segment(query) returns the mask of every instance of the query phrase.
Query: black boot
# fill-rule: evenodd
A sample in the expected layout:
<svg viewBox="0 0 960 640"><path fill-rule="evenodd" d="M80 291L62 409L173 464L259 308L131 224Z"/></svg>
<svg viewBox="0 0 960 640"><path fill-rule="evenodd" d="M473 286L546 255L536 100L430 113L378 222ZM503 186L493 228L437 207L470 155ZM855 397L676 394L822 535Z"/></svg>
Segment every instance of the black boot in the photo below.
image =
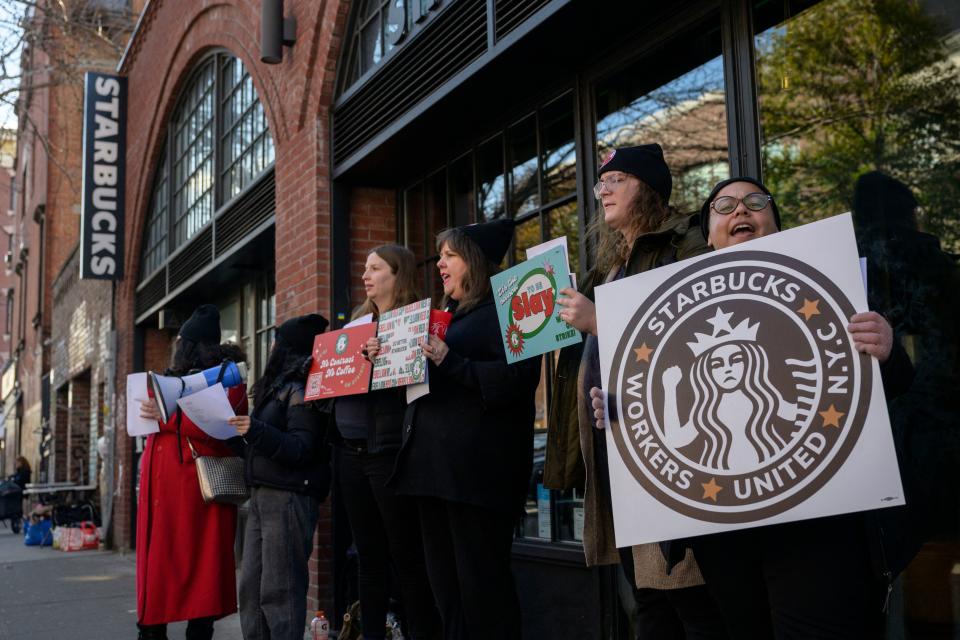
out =
<svg viewBox="0 0 960 640"><path fill-rule="evenodd" d="M167 640L166 631L166 624L152 625L140 625L138 622L138 640Z"/></svg>
<svg viewBox="0 0 960 640"><path fill-rule="evenodd" d="M189 620L186 629L185 640L211 640L213 636L215 618L199 618Z"/></svg>

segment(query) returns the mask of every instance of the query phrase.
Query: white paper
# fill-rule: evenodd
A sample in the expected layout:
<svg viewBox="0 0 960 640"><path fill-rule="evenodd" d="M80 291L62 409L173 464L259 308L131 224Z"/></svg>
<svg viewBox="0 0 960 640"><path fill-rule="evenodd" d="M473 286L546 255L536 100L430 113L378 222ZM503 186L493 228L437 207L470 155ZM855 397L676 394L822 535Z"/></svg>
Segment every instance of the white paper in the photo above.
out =
<svg viewBox="0 0 960 640"><path fill-rule="evenodd" d="M127 375L126 392L126 428L128 436L144 436L160 431L159 423L155 420L147 420L140 417L140 403L150 401L147 391L147 373L141 372Z"/></svg>
<svg viewBox="0 0 960 640"><path fill-rule="evenodd" d="M179 399L178 404L186 416L208 435L217 439L224 440L239 435L232 425L227 424L226 420L236 415L220 382L212 386L191 395Z"/></svg>
<svg viewBox="0 0 960 640"><path fill-rule="evenodd" d="M430 391L429 382L429 369L427 369L425 376L425 380L423 383L408 385L406 388L406 401L408 405L421 397L428 395Z"/></svg>
<svg viewBox="0 0 960 640"><path fill-rule="evenodd" d="M576 274L571 271L569 265L569 253L567 239L566 235L545 242L530 248L526 249L526 258L529 260L550 250L559 246L563 248L565 258L567 261L567 270L570 276L570 283L572 288L576 291L577 287Z"/></svg>
<svg viewBox="0 0 960 640"><path fill-rule="evenodd" d="M844 214L602 285L596 291L602 383L610 401L606 435L617 547L620 547L905 504L877 359L856 352L846 328L850 314L868 310L850 214ZM770 405L745 405L736 396L772 389ZM769 425L778 425L784 443L762 452ZM735 360L732 354L740 353L740 370L728 380L722 370ZM762 272L768 274L736 290L728 283ZM762 406L773 407L765 419L752 421ZM822 438L828 441L818 452L808 446ZM707 427L724 427L711 442ZM798 287L791 296L785 287L792 283ZM724 449L727 457L709 457ZM774 466L788 461L791 470Z"/></svg>
<svg viewBox="0 0 960 640"><path fill-rule="evenodd" d="M373 315L374 314L370 313L363 316L357 318L346 324L343 328L349 328L372 322L373 320Z"/></svg>

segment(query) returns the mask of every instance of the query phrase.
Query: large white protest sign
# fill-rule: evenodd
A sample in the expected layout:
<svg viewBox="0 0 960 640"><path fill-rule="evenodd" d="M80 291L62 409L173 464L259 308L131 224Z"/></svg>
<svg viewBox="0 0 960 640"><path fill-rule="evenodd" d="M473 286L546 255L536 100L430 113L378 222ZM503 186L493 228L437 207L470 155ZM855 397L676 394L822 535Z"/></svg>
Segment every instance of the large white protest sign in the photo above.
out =
<svg viewBox="0 0 960 640"><path fill-rule="evenodd" d="M857 352L845 328L852 313L868 310L849 213L603 285L596 290L602 382L609 395L607 441L617 547L903 504L904 500L877 360Z"/></svg>
<svg viewBox="0 0 960 640"><path fill-rule="evenodd" d="M377 333L380 344L380 350L374 361L371 386L370 391L426 382L426 361L422 347L427 339L430 321L430 299L425 299L385 313L380 316Z"/></svg>

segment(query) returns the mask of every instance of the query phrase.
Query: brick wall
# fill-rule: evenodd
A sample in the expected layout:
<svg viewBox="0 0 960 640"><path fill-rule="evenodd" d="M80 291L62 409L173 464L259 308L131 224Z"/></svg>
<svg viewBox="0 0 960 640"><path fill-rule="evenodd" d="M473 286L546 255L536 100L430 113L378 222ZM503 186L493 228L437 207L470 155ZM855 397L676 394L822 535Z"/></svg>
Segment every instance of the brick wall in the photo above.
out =
<svg viewBox="0 0 960 640"><path fill-rule="evenodd" d="M260 2L256 0L229 0L216 4L153 0L147 7L120 71L128 76L130 101L127 134L127 163L126 280L119 285L117 299L118 381L135 369L134 305L141 244L156 164L162 150L163 133L180 91L196 61L212 48L225 48L240 59L250 74L267 116L276 151L276 223L275 227L277 322L305 312L331 313L331 292L329 110L333 95L335 69L350 2L340 0L306 0L286 3L285 12L297 18L297 45L284 49L284 63L270 66L259 62ZM327 504L323 505L317 537L317 551L311 561L312 572L309 608L332 609L330 514ZM128 547L131 541L129 518L132 496L128 491L116 506L117 544ZM164 338L154 330L145 329L143 352L146 361L159 363ZM135 455L128 445L116 451L120 463L131 470ZM124 421L124 389L118 385L117 420Z"/></svg>
<svg viewBox="0 0 960 640"><path fill-rule="evenodd" d="M350 202L350 240L351 280L351 305L356 308L365 298L365 293L361 278L368 253L373 249L383 244L396 242L396 214L397 210L395 189L358 188L351 191Z"/></svg>

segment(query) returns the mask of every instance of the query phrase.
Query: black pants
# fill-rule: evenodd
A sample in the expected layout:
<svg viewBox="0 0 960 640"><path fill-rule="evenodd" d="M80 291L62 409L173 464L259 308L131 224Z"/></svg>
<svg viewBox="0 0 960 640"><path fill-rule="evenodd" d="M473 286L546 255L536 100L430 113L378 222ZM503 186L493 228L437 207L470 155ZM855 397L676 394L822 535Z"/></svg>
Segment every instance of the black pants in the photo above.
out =
<svg viewBox="0 0 960 640"><path fill-rule="evenodd" d="M882 587L873 576L861 514L852 514L701 537L693 540L691 545L707 584L719 606L731 637L741 640L798 640L811 638L845 640L882 638Z"/></svg>
<svg viewBox="0 0 960 640"><path fill-rule="evenodd" d="M359 557L359 590L363 638L371 640L384 639L391 580L391 565L395 568L407 624L407 635L413 640L431 638L439 628L439 620L426 571L418 510L414 499L397 495L386 483L393 470L397 451L370 454L361 447L338 446L338 469L341 491Z"/></svg>
<svg viewBox="0 0 960 640"><path fill-rule="evenodd" d="M418 498L427 570L443 623L444 640L518 640L521 636L520 626L521 620L520 609L510 565L514 527L517 519L508 513L434 498Z"/></svg>
<svg viewBox="0 0 960 640"><path fill-rule="evenodd" d="M726 640L728 636L724 628L724 621L707 587L701 585L685 588L664 590L648 588L634 588L635 617L634 622L635 637L639 640ZM619 553L622 567L630 583L634 584L634 566L631 548L620 548Z"/></svg>

